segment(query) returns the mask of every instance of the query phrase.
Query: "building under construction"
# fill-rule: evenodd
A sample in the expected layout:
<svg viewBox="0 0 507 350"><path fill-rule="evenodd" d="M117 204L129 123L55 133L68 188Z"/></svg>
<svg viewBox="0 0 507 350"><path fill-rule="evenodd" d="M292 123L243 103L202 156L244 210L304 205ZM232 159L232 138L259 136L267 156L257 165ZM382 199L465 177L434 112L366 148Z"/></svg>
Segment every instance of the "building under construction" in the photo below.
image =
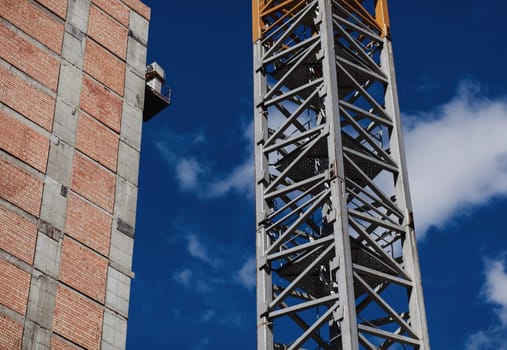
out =
<svg viewBox="0 0 507 350"><path fill-rule="evenodd" d="M386 0L253 0L255 132L257 279L257 329L259 350L288 349L371 349L430 349L429 344L408 183Z"/></svg>
<svg viewBox="0 0 507 350"><path fill-rule="evenodd" d="M138 0L1 0L0 5L0 349L125 349L135 222L139 157L142 121L149 118L169 102L161 95L157 84L145 85L147 41L150 9ZM150 79L163 80L163 72L157 64L150 68ZM144 109L145 92L151 106Z"/></svg>
<svg viewBox="0 0 507 350"><path fill-rule="evenodd" d="M257 277L257 345L259 350L290 349L408 349L429 350L429 344L405 160L386 0L253 0ZM0 0L0 349L125 349L128 312L142 120L149 119L170 102L161 92L164 72L156 63L145 68L150 9L139 0Z"/></svg>

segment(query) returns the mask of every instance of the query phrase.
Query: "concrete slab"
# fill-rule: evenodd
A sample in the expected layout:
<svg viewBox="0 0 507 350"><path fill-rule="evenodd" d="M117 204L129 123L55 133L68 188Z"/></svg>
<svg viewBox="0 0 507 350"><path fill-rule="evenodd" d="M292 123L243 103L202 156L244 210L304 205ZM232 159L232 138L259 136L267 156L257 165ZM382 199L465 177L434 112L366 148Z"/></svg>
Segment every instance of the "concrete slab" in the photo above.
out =
<svg viewBox="0 0 507 350"><path fill-rule="evenodd" d="M114 209L114 213L115 217L116 217L134 228L135 226L136 215L137 197L137 187L131 183L120 177L118 177L116 181L115 204Z"/></svg>
<svg viewBox="0 0 507 350"><path fill-rule="evenodd" d="M85 42L84 38L76 38L75 36L65 32L64 34L62 52L62 57L70 63L78 68L82 68L83 64L85 48Z"/></svg>
<svg viewBox="0 0 507 350"><path fill-rule="evenodd" d="M26 317L46 329L51 329L52 325L56 299L57 281L36 271L32 276Z"/></svg>
<svg viewBox="0 0 507 350"><path fill-rule="evenodd" d="M129 316L128 315L128 311L130 294L130 285L131 279L127 276L115 269L109 266L108 271L108 276L106 290L106 305L112 309L125 317Z"/></svg>
<svg viewBox="0 0 507 350"><path fill-rule="evenodd" d="M60 67L60 75L58 87L58 95L71 105L77 107L79 106L80 95L82 83L82 71L78 68L67 62L68 61L63 60Z"/></svg>
<svg viewBox="0 0 507 350"><path fill-rule="evenodd" d="M127 144L133 148L139 151L141 144L141 135L143 119L142 114L142 109L128 103L124 100L123 106L122 119L120 139Z"/></svg>
<svg viewBox="0 0 507 350"><path fill-rule="evenodd" d="M35 254L34 261L34 267L38 270L54 278L57 278L59 273L60 268L61 256L61 240L57 241L52 239L43 233L39 232L37 237L37 241Z"/></svg>
<svg viewBox="0 0 507 350"><path fill-rule="evenodd" d="M139 151L131 147L124 142L120 141L119 146L118 159L117 174L136 186L138 185L139 163L140 159L140 155Z"/></svg>
<svg viewBox="0 0 507 350"><path fill-rule="evenodd" d="M66 23L70 24L80 31L86 33L87 31L89 14L90 2L89 0L68 0L67 16Z"/></svg>
<svg viewBox="0 0 507 350"><path fill-rule="evenodd" d="M137 72L133 67L127 66L126 72L125 83L124 101L138 108L142 111L144 106L144 89L145 91L144 67L142 73Z"/></svg>
<svg viewBox="0 0 507 350"><path fill-rule="evenodd" d="M132 266L133 247L134 239L121 232L117 228L117 224L116 219L113 223L113 227L111 235L110 255L110 259L118 264L127 270L131 270Z"/></svg>
<svg viewBox="0 0 507 350"><path fill-rule="evenodd" d="M61 231L64 229L67 204L67 194L64 188L62 192L62 185L48 176L45 179L42 201L40 216L41 220L45 221Z"/></svg>
<svg viewBox="0 0 507 350"><path fill-rule="evenodd" d="M108 310L105 310L104 315L103 329L102 338L102 350L121 350L125 349L126 345L127 320L120 316L115 314Z"/></svg>
<svg viewBox="0 0 507 350"><path fill-rule="evenodd" d="M146 19L135 12L131 10L130 14L129 31L131 36L145 46L147 46L148 41L149 23Z"/></svg>
<svg viewBox="0 0 507 350"><path fill-rule="evenodd" d="M139 74L144 75L146 67L146 48L139 42L132 37L128 37L127 56L127 64L133 67Z"/></svg>

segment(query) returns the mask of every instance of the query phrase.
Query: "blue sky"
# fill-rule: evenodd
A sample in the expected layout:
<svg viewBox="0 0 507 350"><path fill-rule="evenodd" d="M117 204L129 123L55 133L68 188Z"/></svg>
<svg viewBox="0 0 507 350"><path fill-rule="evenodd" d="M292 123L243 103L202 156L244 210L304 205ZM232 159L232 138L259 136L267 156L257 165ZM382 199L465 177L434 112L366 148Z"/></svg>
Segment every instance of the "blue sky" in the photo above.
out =
<svg viewBox="0 0 507 350"><path fill-rule="evenodd" d="M166 70L168 83L173 90L171 107L144 125L139 183L138 208L133 270L137 274L132 284L127 349L256 349L254 265L254 200L252 190L252 76L251 7L249 1L145 1L152 8L148 61L158 61ZM503 24L507 6L503 1L448 0L391 1L390 9L400 101L403 115L407 150L431 343L434 349L469 350L507 350L507 231L504 219L507 208L507 95L505 64L507 55Z"/></svg>

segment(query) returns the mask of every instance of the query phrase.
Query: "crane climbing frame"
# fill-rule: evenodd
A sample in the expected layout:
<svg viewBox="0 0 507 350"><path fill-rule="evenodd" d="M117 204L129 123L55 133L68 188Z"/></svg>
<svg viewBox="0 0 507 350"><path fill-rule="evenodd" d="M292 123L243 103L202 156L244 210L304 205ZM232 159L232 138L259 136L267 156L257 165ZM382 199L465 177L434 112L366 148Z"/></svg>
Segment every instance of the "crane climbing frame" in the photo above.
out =
<svg viewBox="0 0 507 350"><path fill-rule="evenodd" d="M256 203L257 285L257 329L259 350L291 349L407 349L430 350L405 158L386 0L253 0Z"/></svg>

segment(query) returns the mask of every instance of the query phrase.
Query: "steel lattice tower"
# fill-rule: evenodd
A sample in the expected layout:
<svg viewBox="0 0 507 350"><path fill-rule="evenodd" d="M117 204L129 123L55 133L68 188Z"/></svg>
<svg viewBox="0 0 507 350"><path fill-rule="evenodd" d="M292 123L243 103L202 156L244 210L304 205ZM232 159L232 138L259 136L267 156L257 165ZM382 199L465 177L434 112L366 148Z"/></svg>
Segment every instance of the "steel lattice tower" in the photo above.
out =
<svg viewBox="0 0 507 350"><path fill-rule="evenodd" d="M258 349L266 350L281 349L430 349L408 185L386 0L253 0L256 202Z"/></svg>

